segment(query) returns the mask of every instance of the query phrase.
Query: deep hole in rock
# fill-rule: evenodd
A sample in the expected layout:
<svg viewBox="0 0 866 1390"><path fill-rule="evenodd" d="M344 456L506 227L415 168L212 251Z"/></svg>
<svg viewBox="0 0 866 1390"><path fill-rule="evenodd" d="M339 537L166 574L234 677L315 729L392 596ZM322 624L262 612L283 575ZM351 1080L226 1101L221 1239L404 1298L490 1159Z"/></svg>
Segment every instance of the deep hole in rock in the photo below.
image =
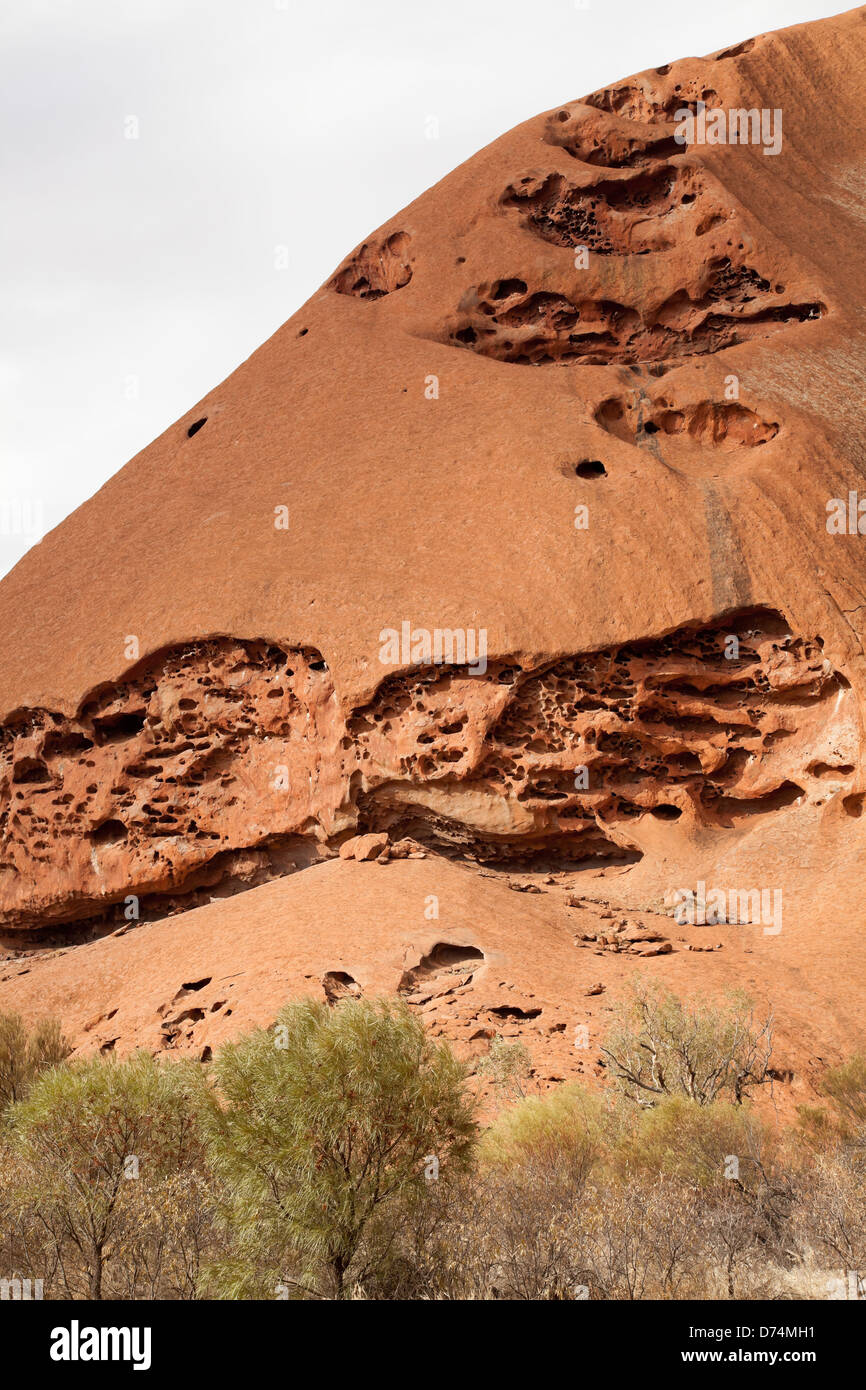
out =
<svg viewBox="0 0 866 1390"><path fill-rule="evenodd" d="M119 820L115 818L109 818L100 824L91 834L90 839L94 845L106 845L119 843L127 838L127 827Z"/></svg>
<svg viewBox="0 0 866 1390"><path fill-rule="evenodd" d="M603 463L598 460L584 460L575 465L575 474L584 479L590 479L605 476L607 471Z"/></svg>
<svg viewBox="0 0 866 1390"><path fill-rule="evenodd" d="M491 297L495 300L500 300L508 298L516 294L525 294L527 290L526 282L520 279L514 278L501 280L494 286Z"/></svg>
<svg viewBox="0 0 866 1390"><path fill-rule="evenodd" d="M174 1018L162 1025L163 1031L167 1031L179 1024L183 1022L197 1023L203 1020L205 1016L204 1010L200 1008L194 1007L183 1011Z"/></svg>
<svg viewBox="0 0 866 1390"><path fill-rule="evenodd" d="M103 743L119 741L135 736L142 730L145 720L145 714L120 713L113 715L93 718L93 726Z"/></svg>
<svg viewBox="0 0 866 1390"><path fill-rule="evenodd" d="M350 258L337 273L330 283L335 292L370 301L375 301L407 285L412 277L412 264L410 256L411 237L406 232L399 231L390 235L382 242L371 242L363 244L355 255Z"/></svg>
<svg viewBox="0 0 866 1390"><path fill-rule="evenodd" d="M353 977L345 971L329 971L322 977L322 985L328 1004L334 1004L347 997L358 998L362 992L360 987Z"/></svg>
<svg viewBox="0 0 866 1390"><path fill-rule="evenodd" d="M47 766L40 758L21 758L14 765L12 782L16 784L29 784L51 782L51 774Z"/></svg>
<svg viewBox="0 0 866 1390"><path fill-rule="evenodd" d="M43 749L44 753L48 756L70 756L93 748L93 742L84 735L78 732L66 733L57 731L47 736Z"/></svg>
<svg viewBox="0 0 866 1390"><path fill-rule="evenodd" d="M187 430L187 436L191 438L193 436L203 427L207 420L207 416L202 418L193 423Z"/></svg>
<svg viewBox="0 0 866 1390"><path fill-rule="evenodd" d="M822 761L818 761L807 766L807 771L817 778L839 779L852 774L855 770L854 764L830 764Z"/></svg>
<svg viewBox="0 0 866 1390"><path fill-rule="evenodd" d="M459 976L463 969L475 963L484 961L484 952L473 946L440 942L435 944L427 954L422 957L417 966L405 971L398 986L398 992L408 993L421 986L432 977L443 974Z"/></svg>
<svg viewBox="0 0 866 1390"><path fill-rule="evenodd" d="M445 943L437 943L424 959L423 963L445 968L475 960L483 961L484 955L480 949L470 946L458 946Z"/></svg>

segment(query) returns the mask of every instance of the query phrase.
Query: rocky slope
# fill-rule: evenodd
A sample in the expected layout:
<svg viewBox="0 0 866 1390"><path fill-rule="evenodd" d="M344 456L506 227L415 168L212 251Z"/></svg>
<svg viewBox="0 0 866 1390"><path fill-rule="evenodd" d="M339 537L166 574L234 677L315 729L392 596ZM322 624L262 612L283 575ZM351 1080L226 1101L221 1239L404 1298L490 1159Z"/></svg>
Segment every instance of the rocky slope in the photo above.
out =
<svg viewBox="0 0 866 1390"><path fill-rule="evenodd" d="M651 965L692 989L750 977L752 941L760 942L767 998L777 991L804 1049L808 977L830 953L846 992L863 984L861 905L864 555L858 524L864 429L864 121L860 91L866 59L866 10L654 69L529 120L476 155L366 240L270 341L41 543L0 583L0 929L12 962L0 998L27 1008L81 998L81 1043L102 1037L89 1018L132 1010L116 1042L159 1044L177 992L241 959L250 944L244 925L305 896L306 915L284 940L285 962L261 996L185 1040L201 1048L335 970L361 988L387 987L364 962L386 939L342 916L339 942L312 890L380 872L349 860L327 865L358 834L420 856L432 878L457 872L483 908L493 873L580 900L593 938L592 900L640 933L701 883L738 896L724 970L683 940ZM679 144L675 112L699 107L782 112L782 147L768 156L761 144ZM852 1051L857 1014L828 986L819 1048ZM531 897L507 896L520 917L525 993L544 955ZM178 966L136 1015L129 972L158 970L167 958ZM572 934L545 1008L574 1009ZM623 950L600 946L613 986L631 978L640 937ZM194 923L220 953L218 963L182 963ZM423 952L464 946L433 931ZM371 882L403 882L395 864ZM451 973L479 968L448 955ZM491 1027L481 1006L466 1026ZM389 890L380 917L399 911Z"/></svg>

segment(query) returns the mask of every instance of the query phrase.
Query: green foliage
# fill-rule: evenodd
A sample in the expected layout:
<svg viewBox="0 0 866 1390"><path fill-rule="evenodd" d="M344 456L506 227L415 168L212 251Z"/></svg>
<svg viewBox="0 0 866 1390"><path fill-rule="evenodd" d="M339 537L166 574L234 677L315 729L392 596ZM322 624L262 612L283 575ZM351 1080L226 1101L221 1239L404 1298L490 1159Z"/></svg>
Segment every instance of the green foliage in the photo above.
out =
<svg viewBox="0 0 866 1390"><path fill-rule="evenodd" d="M529 1164L544 1166L566 1163L582 1174L586 1173L609 1136L612 1118L601 1097L591 1094L574 1082L560 1087L544 1096L525 1098L502 1111L484 1135L479 1148L479 1156L488 1167L501 1169Z"/></svg>
<svg viewBox="0 0 866 1390"><path fill-rule="evenodd" d="M663 1098L656 1106L640 1112L630 1133L624 1137L618 1152L618 1159L626 1174L643 1171L650 1175L663 1173L703 1186L721 1186L732 1180L730 1174L737 1170L743 1183L752 1186L771 1160L773 1149L770 1133L764 1123L751 1111L730 1102L718 1101L708 1106L679 1096Z"/></svg>
<svg viewBox="0 0 866 1390"><path fill-rule="evenodd" d="M818 1086L819 1093L829 1100L841 1128L847 1137L863 1139L866 1135L866 1054L861 1052L856 1054L846 1062L825 1072Z"/></svg>
<svg viewBox="0 0 866 1390"><path fill-rule="evenodd" d="M844 1063L827 1070L816 1084L817 1092L830 1106L799 1106L798 1111L800 1132L811 1148L817 1151L830 1149L841 1143L853 1149L862 1159L866 1151L866 1053L856 1053Z"/></svg>
<svg viewBox="0 0 866 1390"><path fill-rule="evenodd" d="M193 1175L203 1151L197 1128L193 1078L197 1075L190 1064L159 1064L143 1052L123 1061L88 1060L45 1071L34 1083L27 1098L14 1104L8 1112L8 1146L16 1171L6 1197L12 1212L34 1211L60 1265L68 1246L78 1252L84 1277L83 1286L67 1289L70 1294L102 1299L106 1275L112 1265L130 1257L145 1228L171 1192L176 1200Z"/></svg>
<svg viewBox="0 0 866 1390"><path fill-rule="evenodd" d="M479 1141L464 1069L403 1002L346 999L334 1008L308 999L285 1008L272 1029L254 1032L219 1050L212 1066L135 1057L70 1063L57 1025L28 1032L18 1019L0 1019L0 1070L10 1098L0 1136L0 1277L44 1278L47 1298L315 1297L401 1299L747 1298L825 1296L827 1269L859 1270L866 1264L865 1058L858 1054L816 1083L825 1108L802 1114L794 1140L740 1101L765 1075L771 1025L754 1023L748 999L735 994L719 1009L641 985L615 1021L606 1052L619 1084L600 1095L572 1084L505 1106ZM523 1045L498 1039L487 1070L503 1095L519 1086L530 1064Z"/></svg>
<svg viewBox="0 0 866 1390"><path fill-rule="evenodd" d="M59 1023L53 1019L41 1019L29 1033L19 1014L3 1013L0 1017L0 1115L10 1105L25 1098L36 1079L46 1070L59 1064L70 1054L72 1046L62 1033Z"/></svg>
<svg viewBox="0 0 866 1390"><path fill-rule="evenodd" d="M728 1097L740 1105L749 1089L766 1081L772 1046L772 1017L757 1021L749 997L738 991L729 992L725 1006L699 1001L690 1006L668 991L638 980L631 1000L617 1011L603 1051L614 1079L629 1098L647 1106L664 1096L683 1096L703 1106Z"/></svg>
<svg viewBox="0 0 866 1390"><path fill-rule="evenodd" d="M464 1172L471 1160L476 1130L472 1104L465 1089L465 1072L446 1045L436 1046L404 1004L383 1000L346 1000L334 1008L310 999L285 1007L272 1030L261 1030L223 1048L213 1062L218 1094L207 1112L211 1161L229 1193L227 1212L235 1240L235 1258L214 1272L215 1287L233 1297L255 1290L273 1298L280 1285L294 1296L345 1296L353 1281L363 1281L384 1259L394 1237L396 1214L426 1193L425 1169L436 1159L440 1184Z"/></svg>

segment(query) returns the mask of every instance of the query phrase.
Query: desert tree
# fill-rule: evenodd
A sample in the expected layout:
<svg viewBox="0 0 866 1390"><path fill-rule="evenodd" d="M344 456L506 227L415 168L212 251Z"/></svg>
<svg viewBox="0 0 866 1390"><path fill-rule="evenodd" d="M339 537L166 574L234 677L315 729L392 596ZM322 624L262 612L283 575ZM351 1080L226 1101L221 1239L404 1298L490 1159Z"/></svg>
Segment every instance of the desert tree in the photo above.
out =
<svg viewBox="0 0 866 1390"><path fill-rule="evenodd" d="M728 992L723 1005L701 1000L688 1005L672 993L638 979L633 988L632 997L617 1010L602 1051L612 1077L629 1098L643 1105L654 1105L663 1096L683 1096L700 1105L707 1105L726 1097L741 1105L749 1089L768 1082L773 1038L772 1014L758 1020L749 997L738 991Z"/></svg>
<svg viewBox="0 0 866 1390"><path fill-rule="evenodd" d="M466 1091L466 1071L445 1044L435 1044L403 1001L345 999L334 1007L308 998L285 1007L271 1029L259 1030L221 1048L214 1061L216 1087L207 1118L211 1160L227 1194L225 1211L233 1242L232 1256L213 1271L213 1288L229 1296L348 1297L387 1262L407 1207L424 1199L429 1184L448 1184L470 1165L475 1138L474 1104Z"/></svg>
<svg viewBox="0 0 866 1390"><path fill-rule="evenodd" d="M575 1288L585 1286L586 1272L583 1250L582 1220L587 1184L607 1141L610 1116L602 1098L570 1083L546 1095L523 1099L501 1111L480 1144L477 1185L480 1202L475 1224L480 1249L486 1253L486 1277L489 1289L497 1296L523 1300L567 1300L575 1297Z"/></svg>
<svg viewBox="0 0 866 1390"><path fill-rule="evenodd" d="M160 1281L153 1280L153 1246L169 1243L174 1236L164 1228L183 1183L202 1168L204 1149L197 1122L197 1074L191 1063L159 1063L143 1052L124 1060L90 1059L46 1071L34 1083L27 1098L14 1104L8 1112L7 1141L14 1172L6 1195L11 1211L37 1229L58 1270L65 1295L98 1300L121 1289L129 1296L137 1291L129 1270L150 1268L143 1290L153 1296Z"/></svg>

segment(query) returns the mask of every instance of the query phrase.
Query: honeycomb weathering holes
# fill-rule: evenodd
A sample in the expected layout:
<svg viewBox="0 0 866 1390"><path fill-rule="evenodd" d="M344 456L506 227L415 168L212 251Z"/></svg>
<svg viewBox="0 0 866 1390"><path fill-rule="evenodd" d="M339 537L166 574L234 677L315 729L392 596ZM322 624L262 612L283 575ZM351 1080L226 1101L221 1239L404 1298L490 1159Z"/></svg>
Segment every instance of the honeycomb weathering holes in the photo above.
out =
<svg viewBox="0 0 866 1390"><path fill-rule="evenodd" d="M330 283L335 292L366 300L379 299L408 284L413 273L409 250L411 239L407 232L394 232L382 241L365 243L336 274Z"/></svg>
<svg viewBox="0 0 866 1390"><path fill-rule="evenodd" d="M693 247L695 240L730 225L726 249L715 235L712 249L682 285L659 304L646 276L638 277L639 301L630 304L603 297L570 288L574 278L560 261L567 280L562 288L552 289L550 273L533 287L530 275L512 274L465 291L456 320L447 329L448 340L482 355L521 365L570 364L578 365L653 364L712 353L823 316L827 307L817 298L785 299L785 284L772 282L743 259L747 229L724 189L707 168L682 159L686 146L652 125L679 110L718 99L714 90L691 78L660 99L633 83L588 96L576 116L564 108L547 120L544 139L587 165L606 166L608 175L579 185L557 170L534 171L512 181L499 198L504 215L518 213L531 233L563 251L605 257L641 257Z"/></svg>
<svg viewBox="0 0 866 1390"><path fill-rule="evenodd" d="M594 421L610 434L628 443L639 444L644 436L662 435L668 438L680 436L692 449L695 443L703 449L727 451L756 448L773 440L779 434L779 423L762 419L758 413L739 402L705 400L695 404L678 404L663 395L651 401L639 391L624 395L609 397L600 403L595 412Z"/></svg>
<svg viewBox="0 0 866 1390"><path fill-rule="evenodd" d="M697 109L697 103L702 102L709 107L717 106L720 95L713 89L693 79L684 84L675 84L671 93L666 96L656 94L637 83L624 83L589 94L584 100L584 104L612 115L623 117L638 124L649 124L673 121L679 111L686 110L694 114Z"/></svg>
<svg viewBox="0 0 866 1390"><path fill-rule="evenodd" d="M698 100L709 106L717 105L720 99L717 91L710 84L713 79L706 75L685 76L679 81L664 85L667 90L657 91L647 82L623 82L594 92L583 98L583 105L644 125L672 121L683 108L694 113ZM757 39L749 39L704 60L708 67L749 53L754 49ZM667 77L671 74L674 64L668 63L655 68L655 76Z"/></svg>
<svg viewBox="0 0 866 1390"><path fill-rule="evenodd" d="M649 169L575 186L558 173L526 177L511 185L502 196L502 207L521 213L528 229L543 240L564 248L583 248L602 256L642 255L669 250L674 244L702 236L725 222L731 215L719 191L709 192L704 172L695 168L658 164Z"/></svg>
<svg viewBox="0 0 866 1390"><path fill-rule="evenodd" d="M492 299L493 288L515 283L517 278L480 286L464 297L464 313L450 333L452 343L504 362L528 365L560 364L591 365L660 363L668 360L715 353L750 339L769 336L792 323L803 323L822 316L826 306L816 301L801 303L781 302L769 283L748 265L735 266L729 257L717 257L703 266L698 286L678 291L647 315L626 304L606 299L572 299L564 293L547 290L514 293L505 299Z"/></svg>
<svg viewBox="0 0 866 1390"><path fill-rule="evenodd" d="M521 859L544 853L573 861L640 858L629 827L653 811L660 822L680 814L720 832L744 816L775 815L815 787L851 798L858 747L846 680L832 669L816 641L792 634L778 613L745 611L718 623L563 659L533 671L502 659L478 677L448 666L387 676L369 704L343 715L321 654L310 648L286 650L265 640L213 639L166 650L86 701L76 719L36 708L13 719L0 731L0 873L7 931L51 928L52 923L108 922L130 893L173 911L180 895L261 882L335 852L348 830L401 832L445 850L481 859ZM838 766L828 774L825 730L832 717ZM730 636L738 638L736 660L724 655ZM575 768L588 769L588 786L576 785Z"/></svg>
<svg viewBox="0 0 866 1390"><path fill-rule="evenodd" d="M663 133L633 124L622 123L612 127L608 116L598 112L584 110L576 116L566 112L547 124L544 139L548 144L561 148L578 162L608 169L628 169L647 168L658 162L683 154L686 147L671 133Z"/></svg>

